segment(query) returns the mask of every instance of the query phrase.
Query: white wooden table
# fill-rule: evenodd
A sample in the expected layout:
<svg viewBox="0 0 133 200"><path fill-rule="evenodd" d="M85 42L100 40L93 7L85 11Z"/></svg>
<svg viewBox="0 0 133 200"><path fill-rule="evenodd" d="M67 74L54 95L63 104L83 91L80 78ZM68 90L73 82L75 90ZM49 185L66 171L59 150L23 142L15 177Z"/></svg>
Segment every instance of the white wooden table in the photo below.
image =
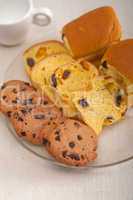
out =
<svg viewBox="0 0 133 200"><path fill-rule="evenodd" d="M1 119L0 120L0 200L64 200L113 200L133 200L133 161L124 164L109 168L99 169L94 169L82 171L73 171L56 167L34 156L18 144ZM93 8L97 5L105 5L109 2L117 7L120 7L120 3L125 3L125 6L129 6L129 15L131 15L131 9L130 3L133 0L127 1L123 0L109 1L83 0L35 0L35 6L46 6L52 9L55 17L57 28L62 26L64 22L77 15L77 13L87 11L85 10ZM0 46L0 82L2 83L5 71L11 62L23 47L23 44L21 46L10 48ZM28 40L34 40L44 36L46 30L41 28L37 28L33 26ZM130 27L126 24L128 31L130 31ZM120 8L118 12L123 12ZM69 16L71 12L71 17Z"/></svg>

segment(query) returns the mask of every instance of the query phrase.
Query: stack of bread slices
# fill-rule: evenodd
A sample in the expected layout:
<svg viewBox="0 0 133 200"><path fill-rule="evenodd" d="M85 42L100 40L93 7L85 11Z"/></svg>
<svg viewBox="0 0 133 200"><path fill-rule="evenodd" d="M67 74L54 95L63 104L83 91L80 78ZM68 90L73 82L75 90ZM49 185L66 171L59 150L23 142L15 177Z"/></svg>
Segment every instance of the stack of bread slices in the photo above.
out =
<svg viewBox="0 0 133 200"><path fill-rule="evenodd" d="M132 93L133 69L131 65L131 60L133 49L133 39L121 41L122 31L120 23L114 10L110 7L103 7L94 10L65 25L62 31L63 42L57 41L56 40L43 42L33 46L24 52L25 69L34 87L40 90L49 97L56 106L62 109L64 114L66 117L75 118L83 121L95 131L99 135L103 129L103 127L111 125L123 119L128 108L133 105Z"/></svg>

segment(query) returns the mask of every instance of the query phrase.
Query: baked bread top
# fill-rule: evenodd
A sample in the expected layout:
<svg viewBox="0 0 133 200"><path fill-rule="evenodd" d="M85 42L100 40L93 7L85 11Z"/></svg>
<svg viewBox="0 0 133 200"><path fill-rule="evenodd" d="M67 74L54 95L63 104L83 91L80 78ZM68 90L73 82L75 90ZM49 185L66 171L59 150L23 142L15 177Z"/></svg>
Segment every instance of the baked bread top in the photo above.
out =
<svg viewBox="0 0 133 200"><path fill-rule="evenodd" d="M127 39L122 41L117 44L111 46L106 52L102 60L102 64L103 63L107 65L110 65L117 69L118 71L119 72L126 77L131 81L133 82L133 39Z"/></svg>
<svg viewBox="0 0 133 200"><path fill-rule="evenodd" d="M65 25L63 29L63 34L64 40L71 53L75 58L79 58L84 57L90 55L90 58L95 55L99 54L99 52L104 53L103 49L105 49L111 44L115 42L120 40L121 36L121 26L114 10L112 7L102 7L100 8L99 8L89 12L75 20Z"/></svg>

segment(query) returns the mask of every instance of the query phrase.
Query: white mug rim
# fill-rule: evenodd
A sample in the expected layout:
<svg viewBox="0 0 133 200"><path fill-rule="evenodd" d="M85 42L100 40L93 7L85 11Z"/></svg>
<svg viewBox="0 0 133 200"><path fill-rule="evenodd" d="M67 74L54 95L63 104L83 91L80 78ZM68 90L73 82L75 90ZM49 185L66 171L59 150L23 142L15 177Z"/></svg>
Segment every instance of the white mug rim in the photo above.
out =
<svg viewBox="0 0 133 200"><path fill-rule="evenodd" d="M33 1L31 0L26 0L29 1L29 8L27 12L26 12L24 16L18 19L13 21L14 22L9 22L5 23L4 21L4 23L0 23L0 26L7 26L14 25L20 23L30 16L33 10Z"/></svg>

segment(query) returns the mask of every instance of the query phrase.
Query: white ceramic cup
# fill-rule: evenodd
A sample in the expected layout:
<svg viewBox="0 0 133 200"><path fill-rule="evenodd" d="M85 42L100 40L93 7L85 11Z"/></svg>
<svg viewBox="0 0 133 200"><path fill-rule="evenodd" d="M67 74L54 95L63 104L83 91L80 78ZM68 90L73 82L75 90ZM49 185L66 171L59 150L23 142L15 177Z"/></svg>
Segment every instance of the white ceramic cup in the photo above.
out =
<svg viewBox="0 0 133 200"><path fill-rule="evenodd" d="M32 0L0 0L0 42L1 44L11 46L19 44L23 42L26 38L29 31L31 27L32 22L33 23L39 26L46 26L50 24L53 16L52 17L52 12L47 8L33 8L33 5Z"/></svg>

